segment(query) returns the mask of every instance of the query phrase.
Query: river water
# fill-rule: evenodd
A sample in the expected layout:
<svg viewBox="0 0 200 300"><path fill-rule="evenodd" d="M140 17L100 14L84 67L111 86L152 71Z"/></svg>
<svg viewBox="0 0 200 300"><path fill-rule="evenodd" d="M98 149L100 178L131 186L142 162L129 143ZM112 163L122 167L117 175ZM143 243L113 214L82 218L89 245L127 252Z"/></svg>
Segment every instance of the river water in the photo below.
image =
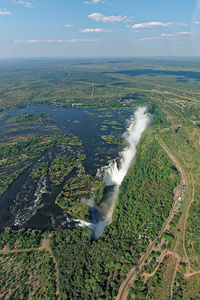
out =
<svg viewBox="0 0 200 300"><path fill-rule="evenodd" d="M30 105L15 112L7 111L3 113L5 117L0 119L1 132L0 133L0 142L5 143L10 141L15 137L18 141L22 137L27 137L33 135L45 135L58 133L71 134L79 137L83 143L82 147L78 146L72 146L70 150L73 154L83 153L87 155L86 160L82 163L87 173L95 176L97 171L114 159L118 157L119 153L123 150L122 146L108 144L100 137L103 135L113 135L121 137L125 131L128 125L127 121L133 113L135 109L127 110L106 110L96 111L91 109L69 108L63 108L44 106L33 106ZM28 167L11 185L9 189L0 196L0 228L10 226L49 229L60 226L74 226L71 216L68 216L60 207L55 204L55 198L63 188L64 182L58 186L52 184L48 178L42 178L36 183L29 175L33 168L43 162L51 162L54 158L68 153L69 151L61 147L52 147L39 157L25 162L22 166L27 165ZM25 114L32 114L42 112L48 113L55 122L54 124L32 125L13 124L8 121L14 117ZM73 174L69 174L65 180L69 179Z"/></svg>

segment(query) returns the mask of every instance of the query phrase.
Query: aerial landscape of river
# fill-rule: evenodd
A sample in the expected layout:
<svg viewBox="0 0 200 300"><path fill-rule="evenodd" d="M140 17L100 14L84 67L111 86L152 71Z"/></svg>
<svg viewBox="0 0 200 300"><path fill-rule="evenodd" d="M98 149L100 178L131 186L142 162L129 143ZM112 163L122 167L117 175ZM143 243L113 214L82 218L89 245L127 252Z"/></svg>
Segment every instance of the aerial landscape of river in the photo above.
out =
<svg viewBox="0 0 200 300"><path fill-rule="evenodd" d="M109 1L105 0L49 1L4 0L0 10L1 27L0 46L0 299L25 300L91 300L145 300L193 300L200 299L200 93L200 0L192 1Z"/></svg>
<svg viewBox="0 0 200 300"><path fill-rule="evenodd" d="M10 187L4 194L0 196L0 213L1 227L11 226L31 228L51 228L59 226L73 226L72 218L55 203L56 198L64 186L64 182L59 185L52 184L48 176L42 177L37 183L29 176L32 170L44 162L50 162L57 157L70 153L78 156L83 153L87 156L83 164L87 174L94 176L105 176L100 170L119 157L119 153L124 149L124 146L107 143L102 137L102 134L118 136L120 139L126 130L130 125L130 119L133 114L135 109L127 110L105 110L97 111L90 109L68 108L61 108L45 106L33 106L29 105L14 112L10 111L6 111L6 118L0 121L3 129L0 135L1 142L6 142L16 137L20 136L20 140L31 135L39 136L55 134L68 134L79 137L82 141L82 146L73 146L65 148L61 146L52 146L39 157L34 158L24 162L23 166L26 165L27 169L12 183ZM13 118L20 116L32 115L43 112L51 116L53 124L30 125L26 124L12 123ZM76 171L72 171L65 179L69 179Z"/></svg>

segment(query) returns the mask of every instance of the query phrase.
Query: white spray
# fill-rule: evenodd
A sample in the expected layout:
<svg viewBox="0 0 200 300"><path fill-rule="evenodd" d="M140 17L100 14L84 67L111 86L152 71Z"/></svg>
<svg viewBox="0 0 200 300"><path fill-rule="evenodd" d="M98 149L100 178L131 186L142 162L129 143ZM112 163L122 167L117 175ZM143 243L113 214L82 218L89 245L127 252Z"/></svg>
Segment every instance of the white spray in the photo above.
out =
<svg viewBox="0 0 200 300"><path fill-rule="evenodd" d="M100 221L96 223L88 223L86 224L83 220L79 226L84 226L91 228L94 232L95 238L98 239L101 235L105 226L109 225L112 221L112 216L114 211L116 200L118 195L119 187L131 166L132 162L137 150L137 144L139 143L141 136L143 132L147 127L150 121L150 117L146 112L146 107L139 107L130 120L128 128L124 135L124 139L128 142L128 145L122 153L120 154L121 158L119 164L119 168L116 162L110 164L108 167L104 168L105 170L104 180L107 186L113 186L112 191L107 195L107 199L102 203L100 207L96 208L100 213L102 217ZM91 198L89 202L90 207L94 205L93 203L91 206Z"/></svg>
<svg viewBox="0 0 200 300"><path fill-rule="evenodd" d="M142 133L147 127L149 123L150 119L148 115L147 113L146 115L146 108L144 107L140 107L135 113L133 117L130 120L130 124L127 130L124 135L125 140L128 142L128 147L121 153L121 157L119 169L118 170L117 163L111 164L108 168L105 173L104 180L107 186L115 185L119 185L121 184L131 165L131 163L136 153L136 148L138 143L139 143Z"/></svg>

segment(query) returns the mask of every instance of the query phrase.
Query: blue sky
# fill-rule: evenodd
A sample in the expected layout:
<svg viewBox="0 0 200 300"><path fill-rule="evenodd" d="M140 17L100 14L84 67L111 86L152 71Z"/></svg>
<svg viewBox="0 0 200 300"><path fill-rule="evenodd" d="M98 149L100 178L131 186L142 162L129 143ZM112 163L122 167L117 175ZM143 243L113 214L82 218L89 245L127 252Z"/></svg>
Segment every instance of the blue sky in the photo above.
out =
<svg viewBox="0 0 200 300"><path fill-rule="evenodd" d="M0 58L13 57L121 57L144 56L200 56L200 0L110 0L10 0L0 0Z"/></svg>

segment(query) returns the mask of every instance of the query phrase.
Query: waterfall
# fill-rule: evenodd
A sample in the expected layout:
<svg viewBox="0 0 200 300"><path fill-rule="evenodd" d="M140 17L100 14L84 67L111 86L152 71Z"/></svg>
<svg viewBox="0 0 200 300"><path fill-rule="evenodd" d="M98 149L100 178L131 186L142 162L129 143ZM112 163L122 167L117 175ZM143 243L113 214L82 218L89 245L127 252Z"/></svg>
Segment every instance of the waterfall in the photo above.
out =
<svg viewBox="0 0 200 300"><path fill-rule="evenodd" d="M119 185L122 183L123 179L131 166L131 163L136 153L136 148L138 143L139 143L142 133L147 127L149 123L150 119L148 114L146 114L146 108L144 107L140 107L142 108L138 108L134 115L131 118L129 122L129 126L126 131L124 135L125 140L128 142L128 146L125 149L120 155L121 157L119 165L119 169L116 162L112 163L107 169L105 173L104 180L107 186L114 185Z"/></svg>
<svg viewBox="0 0 200 300"><path fill-rule="evenodd" d="M146 112L146 107L139 107L129 121L129 125L126 131L123 136L126 141L128 142L128 146L120 154L120 160L118 165L116 161L109 164L109 166L104 167L105 172L104 176L104 180L108 188L108 192L105 198L100 207L95 207L94 202L90 200L90 207L94 207L93 212L97 211L100 216L100 220L94 222L95 218L93 215L92 219L94 223L86 223L82 220L80 226L85 226L90 228L94 231L94 235L97 240L101 235L105 226L109 225L112 221L112 217L114 210L116 201L118 196L119 188L124 178L131 167L133 159L135 156L137 150L137 146L141 138L143 131L146 129L150 122L150 116Z"/></svg>

